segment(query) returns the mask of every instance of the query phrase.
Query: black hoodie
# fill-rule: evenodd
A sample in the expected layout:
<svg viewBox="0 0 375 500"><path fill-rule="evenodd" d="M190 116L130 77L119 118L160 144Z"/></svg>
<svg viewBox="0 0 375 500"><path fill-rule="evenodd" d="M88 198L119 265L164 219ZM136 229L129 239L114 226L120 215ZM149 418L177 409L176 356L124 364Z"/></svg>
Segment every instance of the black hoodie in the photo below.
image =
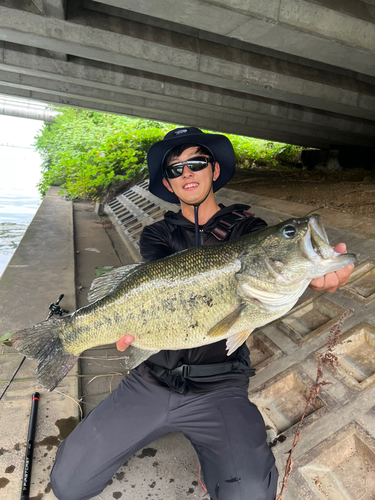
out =
<svg viewBox="0 0 375 500"><path fill-rule="evenodd" d="M250 367L249 351L245 343L229 357L226 352L226 340L196 348L175 351L167 350L162 351L152 356L137 369L141 375L151 383L165 385L179 392L204 392L234 384L247 384L249 376L254 374ZM159 259L194 246L195 242L195 226L182 215L181 211L175 213L170 211L165 214L164 219L144 228L140 238L140 252L145 262ZM240 361L244 365L233 372L207 377L184 378L180 375L174 375L168 374L168 370L172 370L182 365L204 365L229 362L227 361ZM200 245L207 243L211 244L220 243L211 236L211 232L225 215L235 212L244 213L250 206L239 204L226 207L220 204L221 209L204 225L199 227L199 233ZM267 225L262 219L252 216L247 216L237 222L226 239L228 241L257 230Z"/></svg>

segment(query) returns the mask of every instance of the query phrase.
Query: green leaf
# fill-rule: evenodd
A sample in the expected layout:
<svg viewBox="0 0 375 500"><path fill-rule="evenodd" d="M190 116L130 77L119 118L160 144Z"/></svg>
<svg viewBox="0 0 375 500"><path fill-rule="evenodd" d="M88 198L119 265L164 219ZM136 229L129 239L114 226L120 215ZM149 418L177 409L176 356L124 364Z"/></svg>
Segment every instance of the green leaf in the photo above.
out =
<svg viewBox="0 0 375 500"><path fill-rule="evenodd" d="M10 336L15 332L11 332L11 333L4 334L4 335L0 337L0 343L6 346L12 347L12 343L13 342L9 341Z"/></svg>

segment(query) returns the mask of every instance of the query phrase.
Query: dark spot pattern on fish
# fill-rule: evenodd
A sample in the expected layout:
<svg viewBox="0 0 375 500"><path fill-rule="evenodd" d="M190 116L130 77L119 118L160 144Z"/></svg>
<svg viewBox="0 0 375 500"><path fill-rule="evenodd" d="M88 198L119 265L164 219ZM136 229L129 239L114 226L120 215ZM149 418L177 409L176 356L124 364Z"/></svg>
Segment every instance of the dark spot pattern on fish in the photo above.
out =
<svg viewBox="0 0 375 500"><path fill-rule="evenodd" d="M13 473L15 469L15 466L14 465L10 465L12 466L8 466L5 470L5 473Z"/></svg>
<svg viewBox="0 0 375 500"><path fill-rule="evenodd" d="M156 484L156 483L154 480L149 486L150 488L154 488Z"/></svg>
<svg viewBox="0 0 375 500"><path fill-rule="evenodd" d="M190 494L194 493L195 489L194 491L194 488L189 488L189 490L185 493Z"/></svg>
<svg viewBox="0 0 375 500"><path fill-rule="evenodd" d="M116 324L121 323L123 322L123 318L118 312L114 312L113 314L112 321Z"/></svg>
<svg viewBox="0 0 375 500"><path fill-rule="evenodd" d="M114 492L112 496L114 497L112 498L118 499L122 497L122 492Z"/></svg>
<svg viewBox="0 0 375 500"><path fill-rule="evenodd" d="M177 297L175 296L161 301L161 305L163 310L171 312L176 312L178 309L177 301Z"/></svg>
<svg viewBox="0 0 375 500"><path fill-rule="evenodd" d="M47 485L47 486L44 491L45 493L49 493L50 492L52 488L51 489L51 485L50 481Z"/></svg>
<svg viewBox="0 0 375 500"><path fill-rule="evenodd" d="M103 326L113 326L113 322L112 318L108 317L105 317L103 321Z"/></svg>
<svg viewBox="0 0 375 500"><path fill-rule="evenodd" d="M198 327L198 321L196 321L196 322L190 325L189 324L189 328L194 328Z"/></svg>
<svg viewBox="0 0 375 500"><path fill-rule="evenodd" d="M2 456L5 452L9 452L9 451L3 448L0 448L0 456ZM15 444L14 450L15 448L18 452L19 450L19 444L18 444L16 446ZM18 446L18 449L15 447Z"/></svg>
<svg viewBox="0 0 375 500"><path fill-rule="evenodd" d="M116 473L115 475L116 479L120 481L124 478L125 474L122 470L121 472Z"/></svg>
<svg viewBox="0 0 375 500"><path fill-rule="evenodd" d="M69 344L68 340L72 340L73 345L74 344L76 340L76 338L92 330L92 326L90 325L76 325L75 331L73 332L72 333L71 337L70 337L67 335L65 340L67 344Z"/></svg>

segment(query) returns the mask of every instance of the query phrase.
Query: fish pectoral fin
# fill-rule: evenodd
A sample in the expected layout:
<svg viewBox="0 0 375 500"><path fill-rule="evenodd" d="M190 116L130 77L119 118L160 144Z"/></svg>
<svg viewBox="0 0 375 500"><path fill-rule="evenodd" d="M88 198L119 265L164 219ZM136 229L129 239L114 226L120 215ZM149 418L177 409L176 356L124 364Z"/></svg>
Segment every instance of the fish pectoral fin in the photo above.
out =
<svg viewBox="0 0 375 500"><path fill-rule="evenodd" d="M211 337L223 337L239 318L243 310L247 305L246 303L242 303L237 309L225 317L213 327L208 331L207 335Z"/></svg>
<svg viewBox="0 0 375 500"><path fill-rule="evenodd" d="M120 284L135 268L139 267L143 263L139 262L137 263L112 269L99 277L93 280L88 295L88 300L90 303L103 298L106 296Z"/></svg>
<svg viewBox="0 0 375 500"><path fill-rule="evenodd" d="M126 356L125 365L126 369L130 370L139 366L142 362L146 360L153 355L159 352L159 350L147 350L138 348L134 346L130 345L126 350Z"/></svg>
<svg viewBox="0 0 375 500"><path fill-rule="evenodd" d="M251 330L245 330L238 333L228 338L227 341L226 348L228 352L227 353L228 357L230 355L239 347L244 343L253 331L253 329L249 329Z"/></svg>

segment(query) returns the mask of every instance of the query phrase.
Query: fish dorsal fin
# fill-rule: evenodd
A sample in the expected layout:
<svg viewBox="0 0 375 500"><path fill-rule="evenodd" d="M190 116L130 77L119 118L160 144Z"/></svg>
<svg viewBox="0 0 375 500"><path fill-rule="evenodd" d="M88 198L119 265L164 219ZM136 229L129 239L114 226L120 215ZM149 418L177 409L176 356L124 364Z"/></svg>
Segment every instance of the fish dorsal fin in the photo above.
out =
<svg viewBox="0 0 375 500"><path fill-rule="evenodd" d="M211 337L224 337L225 335L237 320L240 316L242 311L247 305L246 303L242 303L237 309L225 317L220 321L216 325L210 329L207 335Z"/></svg>
<svg viewBox="0 0 375 500"><path fill-rule="evenodd" d="M136 268L142 264L141 262L137 263L112 269L112 270L105 273L99 277L93 280L88 294L88 298L89 302L93 302L97 300L101 299L106 296L112 291Z"/></svg>
<svg viewBox="0 0 375 500"><path fill-rule="evenodd" d="M252 333L253 329L249 329L251 330L245 330L238 333L232 336L227 339L226 348L228 352L227 353L228 357L230 355L245 342L251 333Z"/></svg>

